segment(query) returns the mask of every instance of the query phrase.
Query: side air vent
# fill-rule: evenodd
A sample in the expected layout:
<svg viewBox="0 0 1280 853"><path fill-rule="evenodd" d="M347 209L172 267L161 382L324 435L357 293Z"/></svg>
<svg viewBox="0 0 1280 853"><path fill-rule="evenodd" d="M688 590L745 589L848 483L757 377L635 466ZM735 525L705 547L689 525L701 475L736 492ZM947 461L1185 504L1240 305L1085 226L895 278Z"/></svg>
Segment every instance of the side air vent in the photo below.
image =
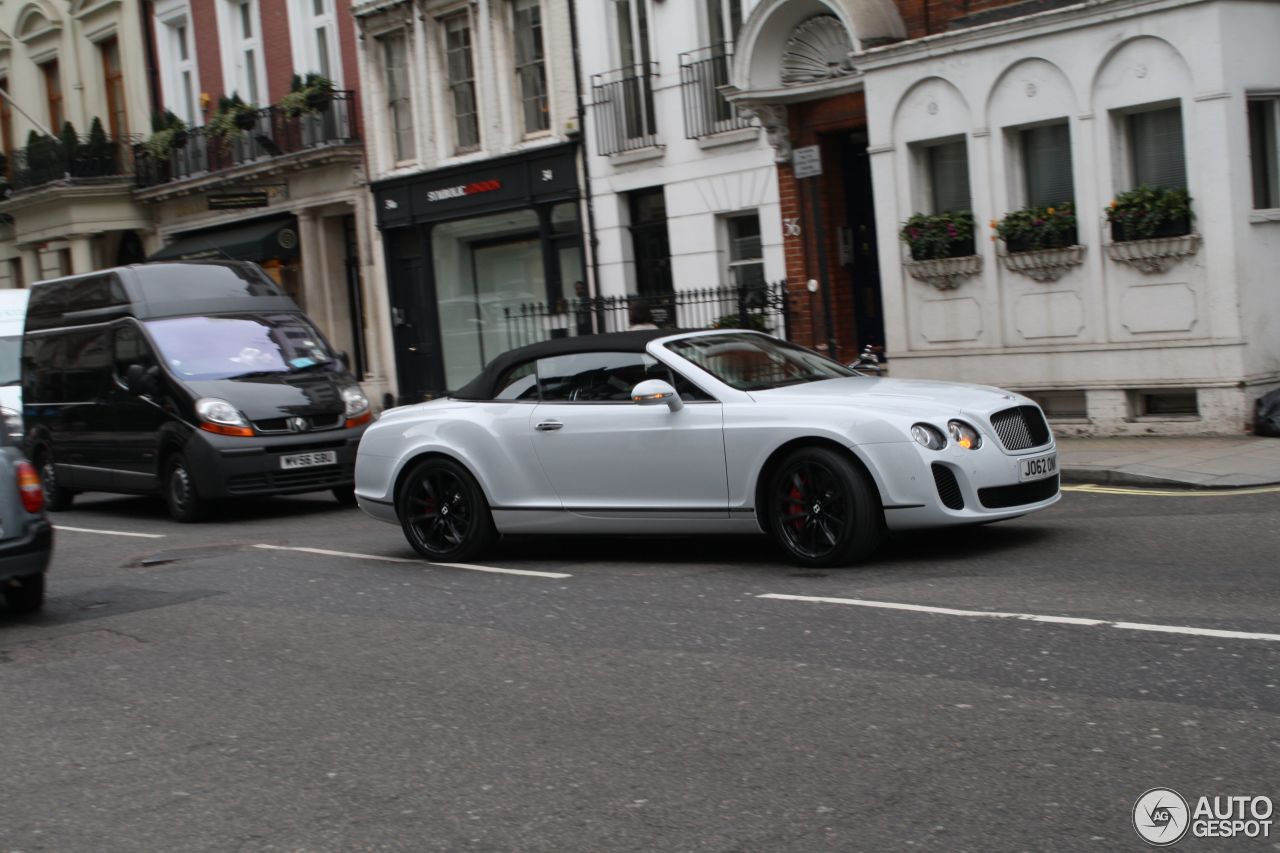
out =
<svg viewBox="0 0 1280 853"><path fill-rule="evenodd" d="M955 475L951 469L940 463L933 463L931 467L937 490L943 505L952 510L959 510L964 508L964 499Z"/></svg>

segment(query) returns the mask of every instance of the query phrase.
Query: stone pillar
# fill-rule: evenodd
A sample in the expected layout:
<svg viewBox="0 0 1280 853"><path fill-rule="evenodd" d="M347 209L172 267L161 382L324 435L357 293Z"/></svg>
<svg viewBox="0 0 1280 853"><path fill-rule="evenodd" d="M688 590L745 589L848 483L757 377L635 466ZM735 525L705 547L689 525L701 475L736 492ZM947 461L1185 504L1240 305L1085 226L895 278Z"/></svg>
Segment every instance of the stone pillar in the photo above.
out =
<svg viewBox="0 0 1280 853"><path fill-rule="evenodd" d="M302 270L300 288L301 308L327 332L326 318L322 315L323 305L323 298L321 290L323 261L320 246L323 236L319 227L319 216L314 208L305 208L295 212L298 220Z"/></svg>
<svg viewBox="0 0 1280 853"><path fill-rule="evenodd" d="M68 238L71 255L71 274L79 274L91 272L96 269L93 257L91 237L87 235L73 235Z"/></svg>
<svg viewBox="0 0 1280 853"><path fill-rule="evenodd" d="M38 252L34 247L23 246L18 248L21 256L22 273L24 282L27 287L42 278L39 262Z"/></svg>
<svg viewBox="0 0 1280 853"><path fill-rule="evenodd" d="M381 396L386 393L397 394L396 383L393 334L382 243L374 221L372 194L365 193L354 202L355 226L360 264L366 352L366 376L362 378L365 382L367 392L376 396L375 405L381 406Z"/></svg>

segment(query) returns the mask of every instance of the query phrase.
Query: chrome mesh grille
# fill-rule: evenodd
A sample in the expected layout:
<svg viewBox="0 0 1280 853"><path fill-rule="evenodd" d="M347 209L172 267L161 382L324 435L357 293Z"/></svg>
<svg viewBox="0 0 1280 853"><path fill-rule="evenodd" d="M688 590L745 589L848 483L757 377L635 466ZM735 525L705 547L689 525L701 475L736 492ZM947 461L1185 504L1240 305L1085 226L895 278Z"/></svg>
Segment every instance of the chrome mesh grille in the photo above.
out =
<svg viewBox="0 0 1280 853"><path fill-rule="evenodd" d="M1039 408L1035 406L1021 406L1000 411L991 416L991 424L1005 449L1012 451L1024 450L1049 443L1050 434L1048 426Z"/></svg>

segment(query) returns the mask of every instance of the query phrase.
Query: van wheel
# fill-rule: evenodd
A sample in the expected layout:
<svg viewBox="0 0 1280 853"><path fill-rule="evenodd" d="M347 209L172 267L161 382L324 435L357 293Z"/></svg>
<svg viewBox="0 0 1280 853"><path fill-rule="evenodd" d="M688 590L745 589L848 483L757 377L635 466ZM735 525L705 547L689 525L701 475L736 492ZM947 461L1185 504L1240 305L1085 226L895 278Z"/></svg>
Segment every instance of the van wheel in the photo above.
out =
<svg viewBox="0 0 1280 853"><path fill-rule="evenodd" d="M186 523L194 522L202 519L208 504L198 496L191 473L183 455L175 452L167 461L165 469L164 488L163 496L171 516L175 520Z"/></svg>
<svg viewBox="0 0 1280 853"><path fill-rule="evenodd" d="M34 574L15 578L16 585L5 587L4 594L6 603L11 611L19 613L32 613L40 610L43 606L45 594L45 574Z"/></svg>
<svg viewBox="0 0 1280 853"><path fill-rule="evenodd" d="M55 512L65 511L71 508L75 493L60 486L58 481L52 455L46 450L39 457L40 461L38 467L45 500L45 506L47 510Z"/></svg>
<svg viewBox="0 0 1280 853"><path fill-rule="evenodd" d="M343 486L335 487L331 490L334 497L341 506L352 507L357 506L354 485Z"/></svg>

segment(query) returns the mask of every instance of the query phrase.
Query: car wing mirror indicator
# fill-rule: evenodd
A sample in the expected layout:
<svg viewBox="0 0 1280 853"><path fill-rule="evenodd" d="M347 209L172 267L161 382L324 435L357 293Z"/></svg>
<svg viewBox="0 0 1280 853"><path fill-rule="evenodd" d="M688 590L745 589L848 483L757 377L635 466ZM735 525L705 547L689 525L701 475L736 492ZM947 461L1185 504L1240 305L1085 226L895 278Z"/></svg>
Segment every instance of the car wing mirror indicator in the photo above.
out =
<svg viewBox="0 0 1280 853"><path fill-rule="evenodd" d="M665 381L657 379L650 379L639 383L632 389L631 398L634 403L645 406L666 404L673 413L682 409L684 404L680 397L672 385Z"/></svg>

